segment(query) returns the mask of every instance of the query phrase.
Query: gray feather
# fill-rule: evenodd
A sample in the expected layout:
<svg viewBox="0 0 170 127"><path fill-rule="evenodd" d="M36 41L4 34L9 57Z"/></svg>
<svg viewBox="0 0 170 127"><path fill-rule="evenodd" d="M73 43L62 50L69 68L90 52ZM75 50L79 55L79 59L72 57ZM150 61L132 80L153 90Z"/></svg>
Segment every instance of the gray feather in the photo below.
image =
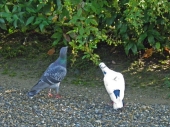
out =
<svg viewBox="0 0 170 127"><path fill-rule="evenodd" d="M65 67L59 66L52 66L54 67L50 67L49 69L45 71L41 78L41 80L45 81L46 82L50 85L52 85L62 81L66 75L67 71Z"/></svg>
<svg viewBox="0 0 170 127"><path fill-rule="evenodd" d="M62 47L60 50L60 55L58 59L54 62L49 65L49 66L43 74L40 79L38 83L34 85L30 91L29 91L27 95L30 97L32 97L37 94L42 90L46 88L56 88L57 93L59 89L59 85L62 80L63 80L66 75L67 71L66 67L67 61L67 47Z"/></svg>

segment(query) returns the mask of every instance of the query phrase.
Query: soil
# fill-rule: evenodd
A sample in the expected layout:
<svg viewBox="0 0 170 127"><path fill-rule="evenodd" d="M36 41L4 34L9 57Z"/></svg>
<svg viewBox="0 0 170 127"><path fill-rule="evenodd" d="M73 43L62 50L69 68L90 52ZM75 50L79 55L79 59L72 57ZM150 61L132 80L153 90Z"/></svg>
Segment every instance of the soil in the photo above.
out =
<svg viewBox="0 0 170 127"><path fill-rule="evenodd" d="M112 58L107 58L101 57L111 69L122 72L124 75L126 83L125 102L129 104L132 103L156 104L166 104L170 105L170 101L169 97L170 93L170 89L166 85L170 84L165 84L165 80L170 81L165 78L170 74L169 65L163 66L155 62L150 64L146 61L145 66L141 67L137 65L132 65L136 62L132 61L129 61L127 57L121 58L122 57ZM47 67L50 63L56 59L57 55L52 56L48 56L44 58L40 57L31 59L25 58L21 58L5 59L1 58L0 65L0 87L5 93L12 92L16 90L21 90L19 91L23 92L25 96L28 90L36 83L43 72ZM80 95L78 96L93 97L98 96L98 98L101 98L101 102L110 102L110 99L104 87L103 82L103 75L100 69L92 64L88 64L84 62L81 67L85 67L84 70L79 67L75 66L71 67L69 63L68 68L68 73L66 78L61 83L60 89L60 93L63 97L68 95L75 96ZM117 53L112 56L121 55ZM153 71L149 71L148 68L153 69ZM47 95L43 92L43 97ZM155 65L159 66L154 69ZM42 96L40 93L37 97ZM113 62L113 58L114 60L114 65ZM47 92L47 90L44 91Z"/></svg>
<svg viewBox="0 0 170 127"><path fill-rule="evenodd" d="M166 104L170 105L170 58L166 55L153 53L153 55L146 59L138 59L142 56L126 56L122 50L124 48L120 47L109 46L102 44L100 44L95 52L100 55L101 61L105 63L108 67L116 71L121 72L124 76L126 84L125 97L125 102L130 103L160 104ZM2 32L2 36L0 48L1 52L0 57L0 88L6 93L11 92L16 90L20 90L25 96L30 89L39 79L41 75L45 70L51 62L55 61L58 56L58 53L61 46L55 47L56 51L54 54L49 56L47 53L51 46L51 40L43 35L31 34L26 40L26 44L22 42L24 42L24 36L20 35L14 35L6 38ZM81 59L81 54L78 54L79 57L72 67L71 64L71 49L69 46L68 57L68 73L65 79L61 83L60 90L60 94L63 96L71 95L72 96L76 95L88 97L96 97L101 98L101 102L109 102L110 99L104 87L103 82L103 75L99 67L95 65L88 61ZM42 95L40 93L37 97ZM17 44L14 42L20 42Z"/></svg>

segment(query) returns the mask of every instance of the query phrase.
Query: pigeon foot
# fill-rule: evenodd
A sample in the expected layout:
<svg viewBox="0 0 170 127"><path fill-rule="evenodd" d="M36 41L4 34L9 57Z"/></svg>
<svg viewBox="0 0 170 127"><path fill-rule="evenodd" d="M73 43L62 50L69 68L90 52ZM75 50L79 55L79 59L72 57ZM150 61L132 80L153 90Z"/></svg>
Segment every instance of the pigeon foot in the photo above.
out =
<svg viewBox="0 0 170 127"><path fill-rule="evenodd" d="M107 104L111 106L115 103L113 101L112 101Z"/></svg>
<svg viewBox="0 0 170 127"><path fill-rule="evenodd" d="M48 92L48 97L53 97L53 94L49 93Z"/></svg>
<svg viewBox="0 0 170 127"><path fill-rule="evenodd" d="M56 94L56 98L59 98L57 99L62 98L60 94Z"/></svg>

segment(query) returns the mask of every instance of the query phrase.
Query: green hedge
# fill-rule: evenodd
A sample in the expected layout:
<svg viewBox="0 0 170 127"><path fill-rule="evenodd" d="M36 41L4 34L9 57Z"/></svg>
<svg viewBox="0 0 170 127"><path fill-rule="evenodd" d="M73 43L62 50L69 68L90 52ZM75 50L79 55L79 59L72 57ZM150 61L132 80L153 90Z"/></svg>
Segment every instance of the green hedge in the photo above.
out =
<svg viewBox="0 0 170 127"><path fill-rule="evenodd" d="M170 3L166 0L151 0L147 1L143 0L123 0L119 1L113 0L86 0L85 2L81 0L30 0L26 2L22 0L8 0L8 2L5 0L0 0L0 28L9 31L16 29L21 32L25 32L28 30L34 30L42 32L45 32L49 30L53 30L53 35L50 37L54 39L53 45L57 45L59 43L69 44L72 48L72 53L74 56L73 62L75 61L79 51L83 51L84 55L82 58L86 58L93 61L96 65L99 61L99 55L94 53L94 49L96 49L99 42L105 42L110 45L116 45L120 44L124 46L125 52L127 55L131 51L136 55L140 50L145 48L145 43L146 43L158 50L162 49L164 47L170 47L169 39L170 29Z"/></svg>

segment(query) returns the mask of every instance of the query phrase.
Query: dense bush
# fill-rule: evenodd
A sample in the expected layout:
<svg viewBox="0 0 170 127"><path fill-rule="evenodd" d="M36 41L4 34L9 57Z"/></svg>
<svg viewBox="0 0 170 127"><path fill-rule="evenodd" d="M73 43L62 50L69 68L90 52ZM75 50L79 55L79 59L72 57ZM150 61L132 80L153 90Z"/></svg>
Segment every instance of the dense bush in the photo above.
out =
<svg viewBox="0 0 170 127"><path fill-rule="evenodd" d="M29 30L34 30L42 32L48 32L48 30L53 31L51 38L55 39L54 40L53 45L57 45L59 43L69 44L72 48L72 53L74 56L72 60L74 62L79 51L83 51L84 55L82 58L87 58L91 60L97 64L99 60L99 56L93 52L95 48L96 50L98 42L105 42L110 45L116 45L120 44L124 46L125 52L127 55L131 50L135 55L142 49L146 48L148 45L153 47L158 50L162 49L164 47L169 47L170 22L170 3L166 0L151 0L147 1L143 0L124 0L120 1L110 0L88 0L84 1L80 0L33 0L26 1L20 0L1 0L0 3L0 28L9 31L16 29L22 32L26 32Z"/></svg>

